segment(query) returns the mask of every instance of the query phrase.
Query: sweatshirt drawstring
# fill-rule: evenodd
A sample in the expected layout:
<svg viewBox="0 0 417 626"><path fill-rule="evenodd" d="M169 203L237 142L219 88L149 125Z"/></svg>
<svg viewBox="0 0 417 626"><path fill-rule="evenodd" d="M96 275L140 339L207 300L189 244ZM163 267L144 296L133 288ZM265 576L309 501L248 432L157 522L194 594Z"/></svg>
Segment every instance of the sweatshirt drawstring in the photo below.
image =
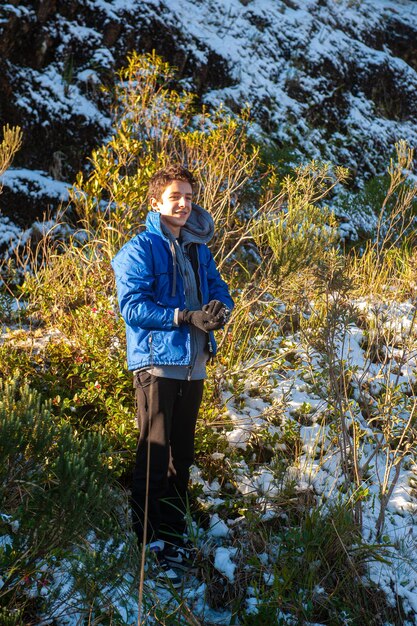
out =
<svg viewBox="0 0 417 626"><path fill-rule="evenodd" d="M173 241L170 241L170 245L173 261L173 281L172 286L171 297L174 297L176 293L177 273L177 257L176 253L175 244Z"/></svg>

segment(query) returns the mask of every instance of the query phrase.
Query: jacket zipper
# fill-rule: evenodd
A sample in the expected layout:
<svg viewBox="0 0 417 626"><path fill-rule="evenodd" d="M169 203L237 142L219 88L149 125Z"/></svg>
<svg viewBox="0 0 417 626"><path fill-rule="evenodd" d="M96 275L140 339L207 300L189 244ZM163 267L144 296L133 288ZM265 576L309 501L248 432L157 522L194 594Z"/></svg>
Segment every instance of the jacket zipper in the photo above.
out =
<svg viewBox="0 0 417 626"><path fill-rule="evenodd" d="M153 336L152 331L150 331L149 338L150 359L150 363L151 369L153 366Z"/></svg>
<svg viewBox="0 0 417 626"><path fill-rule="evenodd" d="M196 244L196 248L197 270L197 274L196 278L197 286L199 293L200 301L203 306L203 296L201 284L200 269L200 260L198 250L198 244ZM214 351L213 346L210 335L209 333L208 335L207 345L209 354L209 361L214 361Z"/></svg>
<svg viewBox="0 0 417 626"><path fill-rule="evenodd" d="M191 326L189 330L190 336L190 364L188 367L188 371L187 380L190 381L197 356L197 340L192 328ZM189 265L186 264L185 269L184 283L184 287L190 288L190 281L189 270L194 271L191 259L191 255L184 252L185 256L187 254L189 261ZM200 286L199 269L198 249L196 249L197 257L197 272L198 276L195 276L196 286L198 290L200 296L200 300L202 303L202 298Z"/></svg>

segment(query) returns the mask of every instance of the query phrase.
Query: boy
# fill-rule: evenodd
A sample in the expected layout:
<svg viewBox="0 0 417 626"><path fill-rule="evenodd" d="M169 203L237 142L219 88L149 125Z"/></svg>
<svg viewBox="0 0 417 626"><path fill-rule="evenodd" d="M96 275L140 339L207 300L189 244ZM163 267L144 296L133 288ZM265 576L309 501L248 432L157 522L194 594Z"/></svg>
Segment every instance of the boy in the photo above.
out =
<svg viewBox="0 0 417 626"><path fill-rule="evenodd" d="M194 439L196 420L202 397L207 359L215 354L216 348L213 332L223 326L233 305L226 283L222 280L207 245L214 232L214 222L209 213L192 202L194 180L191 173L179 164L172 164L154 174L150 181L148 195L152 211L148 213L145 231L136 236L121 249L112 262L115 273L120 310L126 324L128 368L134 371L134 384L136 388L137 416L140 432L132 485L132 521L139 543L149 542L148 548L159 563L159 577L174 586L180 586L182 582L171 565L186 569L190 555L185 535L186 529L185 517L189 471L194 458Z"/></svg>

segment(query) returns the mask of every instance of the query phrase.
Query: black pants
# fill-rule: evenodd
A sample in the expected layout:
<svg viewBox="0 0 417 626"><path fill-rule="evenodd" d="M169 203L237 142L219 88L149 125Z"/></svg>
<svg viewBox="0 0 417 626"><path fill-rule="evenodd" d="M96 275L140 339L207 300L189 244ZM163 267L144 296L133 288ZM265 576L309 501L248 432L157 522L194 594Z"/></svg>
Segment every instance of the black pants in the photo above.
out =
<svg viewBox="0 0 417 626"><path fill-rule="evenodd" d="M194 441L196 421L203 394L203 380L185 381L152 376L144 370L135 375L137 414L140 432L132 485L132 523L140 544L143 540L148 452L149 448L149 472L147 534L146 538L147 542L160 538L174 543L179 541L186 529L185 516L190 467L194 459Z"/></svg>

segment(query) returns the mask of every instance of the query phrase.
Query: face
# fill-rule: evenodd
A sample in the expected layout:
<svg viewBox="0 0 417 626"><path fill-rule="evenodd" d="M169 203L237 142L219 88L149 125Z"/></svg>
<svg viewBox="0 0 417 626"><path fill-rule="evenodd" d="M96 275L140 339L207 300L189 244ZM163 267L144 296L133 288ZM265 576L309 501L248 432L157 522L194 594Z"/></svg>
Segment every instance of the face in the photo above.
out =
<svg viewBox="0 0 417 626"><path fill-rule="evenodd" d="M187 181L174 181L165 188L159 201L155 198L151 198L151 204L152 208L160 213L162 222L166 225L175 236L179 236L181 227L185 225L191 213L192 193L192 187Z"/></svg>

